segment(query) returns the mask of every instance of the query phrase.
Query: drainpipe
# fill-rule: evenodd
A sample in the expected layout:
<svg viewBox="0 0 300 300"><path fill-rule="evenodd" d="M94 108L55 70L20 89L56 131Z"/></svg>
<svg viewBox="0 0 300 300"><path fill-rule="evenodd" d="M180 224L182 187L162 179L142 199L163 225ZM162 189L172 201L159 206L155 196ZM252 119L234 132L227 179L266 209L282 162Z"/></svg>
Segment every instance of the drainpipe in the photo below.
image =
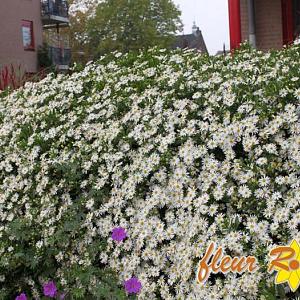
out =
<svg viewBox="0 0 300 300"><path fill-rule="evenodd" d="M249 26L249 41L250 45L254 48L256 48L256 38L255 21L255 11L254 0L248 0L248 8Z"/></svg>

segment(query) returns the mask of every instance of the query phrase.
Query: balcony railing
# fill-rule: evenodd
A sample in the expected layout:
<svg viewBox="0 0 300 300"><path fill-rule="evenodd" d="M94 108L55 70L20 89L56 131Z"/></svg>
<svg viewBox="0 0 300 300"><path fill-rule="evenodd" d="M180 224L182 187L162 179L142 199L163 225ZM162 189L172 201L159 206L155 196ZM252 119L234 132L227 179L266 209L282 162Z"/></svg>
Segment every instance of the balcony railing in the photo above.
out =
<svg viewBox="0 0 300 300"><path fill-rule="evenodd" d="M54 23L52 22L61 23L69 23L68 4L66 0L41 0L42 18L43 16L44 25L48 25Z"/></svg>
<svg viewBox="0 0 300 300"><path fill-rule="evenodd" d="M52 62L52 64L58 66L58 68L65 68L70 65L71 59L71 49L60 48L56 47L51 47L50 45L49 50L49 56Z"/></svg>

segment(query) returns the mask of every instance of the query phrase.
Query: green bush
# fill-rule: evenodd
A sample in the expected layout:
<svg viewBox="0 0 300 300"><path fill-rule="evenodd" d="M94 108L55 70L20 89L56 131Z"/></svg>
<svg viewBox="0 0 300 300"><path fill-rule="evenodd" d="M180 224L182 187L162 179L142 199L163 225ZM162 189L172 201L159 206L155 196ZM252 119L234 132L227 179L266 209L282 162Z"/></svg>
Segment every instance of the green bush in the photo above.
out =
<svg viewBox="0 0 300 300"><path fill-rule="evenodd" d="M45 43L41 46L39 46L38 51L38 62L39 68L48 68L54 65L50 57L49 56L49 47L47 43Z"/></svg>
<svg viewBox="0 0 300 300"><path fill-rule="evenodd" d="M266 272L268 250L278 244L285 244L294 238L299 240L300 146L299 104L300 96L300 54L298 45L281 51L265 53L245 48L233 56L219 57L208 57L192 51L169 51L155 49L138 55L114 53L86 66L84 70L68 75L48 76L38 83L30 83L0 100L0 299L12 299L22 292L34 299L41 298L43 285L52 279L60 292L66 292L69 299L126 299L127 295L122 286L124 282L134 276L143 284L138 299L253 299L297 296L282 289L288 285L274 286L274 275ZM260 270L252 274L212 275L204 287L195 282L198 260L212 240L223 247L228 255L255 255L259 260ZM128 236L121 243L112 238L112 231L119 226L125 229Z"/></svg>

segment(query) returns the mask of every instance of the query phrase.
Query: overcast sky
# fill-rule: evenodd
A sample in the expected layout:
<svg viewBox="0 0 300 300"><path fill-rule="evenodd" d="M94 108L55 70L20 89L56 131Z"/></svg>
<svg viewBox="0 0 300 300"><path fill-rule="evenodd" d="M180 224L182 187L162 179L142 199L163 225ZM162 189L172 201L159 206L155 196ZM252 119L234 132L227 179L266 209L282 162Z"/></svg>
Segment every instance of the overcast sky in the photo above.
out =
<svg viewBox="0 0 300 300"><path fill-rule="evenodd" d="M229 47L229 34L228 11L228 0L173 0L176 5L179 5L180 9L182 12L182 20L184 25L184 33L187 34L191 33L193 24L194 20L199 28L202 32L205 41L210 54L215 54L219 50L223 50L223 43L225 43L227 50Z"/></svg>

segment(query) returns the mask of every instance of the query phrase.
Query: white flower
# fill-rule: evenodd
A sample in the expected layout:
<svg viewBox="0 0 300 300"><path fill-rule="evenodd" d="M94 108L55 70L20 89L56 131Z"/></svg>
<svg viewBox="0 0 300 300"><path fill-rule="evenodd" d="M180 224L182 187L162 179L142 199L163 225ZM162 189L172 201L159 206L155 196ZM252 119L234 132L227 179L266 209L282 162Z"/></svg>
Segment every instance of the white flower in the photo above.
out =
<svg viewBox="0 0 300 300"><path fill-rule="evenodd" d="M43 243L44 245L43 241L39 241L36 243L36 247L40 249L41 247L42 249Z"/></svg>
<svg viewBox="0 0 300 300"><path fill-rule="evenodd" d="M85 205L87 209L92 209L95 201L93 200L95 199L91 199L87 201L86 205Z"/></svg>
<svg viewBox="0 0 300 300"><path fill-rule="evenodd" d="M245 185L241 186L238 190L239 194L244 198L248 198L250 197L252 193L250 189Z"/></svg>

